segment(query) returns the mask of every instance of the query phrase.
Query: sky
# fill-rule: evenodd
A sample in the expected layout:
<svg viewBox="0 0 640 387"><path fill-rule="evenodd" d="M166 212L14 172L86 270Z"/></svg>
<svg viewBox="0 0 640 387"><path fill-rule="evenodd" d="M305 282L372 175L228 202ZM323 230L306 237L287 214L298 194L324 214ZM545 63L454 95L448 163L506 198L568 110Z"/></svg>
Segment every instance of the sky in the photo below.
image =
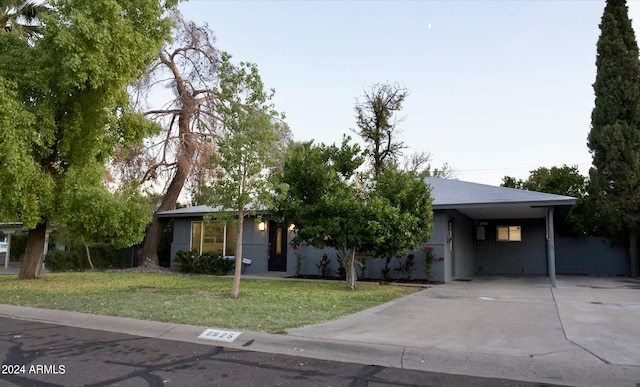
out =
<svg viewBox="0 0 640 387"><path fill-rule="evenodd" d="M432 167L439 167L446 163L455 170L457 179L499 186L504 175L526 179L531 171L540 167L575 165L586 176L592 160L586 144L594 101L596 43L600 33L599 25L605 4L604 0L478 0L454 1L434 0L388 1L288 0L284 1L192 0L179 5L184 17L199 24L206 24L215 32L218 48L232 54L234 60L256 63L266 87L276 89L274 101L277 110L285 112L294 140L329 144L341 142L344 133L357 139L354 107L357 99L377 83L398 83L411 91L398 117L403 117L398 139L408 145L403 153L427 152L432 155ZM640 1L630 0L628 4L635 31L640 31Z"/></svg>

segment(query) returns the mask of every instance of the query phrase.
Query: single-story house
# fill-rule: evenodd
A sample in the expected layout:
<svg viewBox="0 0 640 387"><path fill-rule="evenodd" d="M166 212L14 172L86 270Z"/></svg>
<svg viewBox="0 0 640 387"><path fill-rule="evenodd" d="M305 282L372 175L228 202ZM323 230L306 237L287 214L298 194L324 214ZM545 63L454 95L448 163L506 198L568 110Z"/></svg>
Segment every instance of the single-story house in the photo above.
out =
<svg viewBox="0 0 640 387"><path fill-rule="evenodd" d="M432 237L412 253L415 260L411 278L425 278L425 247L431 247L436 258L432 265L432 280L445 282L478 274L519 274L548 275L554 284L557 264L556 241L554 230L554 216L564 217L577 200L572 197L501 187L456 180L429 177L425 180L431 187L434 214ZM322 256L328 256L330 272L336 276L338 268L335 251L331 249L320 250L308 246L294 249L288 242L294 237L289 225L278 224L274 221L249 218L244 221L243 238L243 256L252 262L244 267L244 274L261 274L275 272L293 276L296 272L297 260L301 258L300 274L320 274ZM172 266L177 251L194 249L199 252L216 252L233 257L236 242L234 228L221 222L204 222L202 217L216 210L208 206L201 205L159 213L159 217L174 220L171 260ZM618 263L615 270L605 265L596 273L578 259L564 260L577 268L565 270L576 274L625 274L624 258L616 258ZM385 259L368 259L363 277L380 278ZM564 247L568 255L575 257L575 253L584 243L578 241ZM391 262L391 272L399 278L398 262ZM600 243L598 248L608 255L609 244Z"/></svg>

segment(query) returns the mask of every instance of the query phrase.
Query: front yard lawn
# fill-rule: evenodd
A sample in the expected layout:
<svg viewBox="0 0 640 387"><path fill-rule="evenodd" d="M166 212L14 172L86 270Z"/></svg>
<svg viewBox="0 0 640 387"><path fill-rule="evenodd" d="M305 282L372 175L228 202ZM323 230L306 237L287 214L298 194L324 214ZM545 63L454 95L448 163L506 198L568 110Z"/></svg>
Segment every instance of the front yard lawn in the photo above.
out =
<svg viewBox="0 0 640 387"><path fill-rule="evenodd" d="M14 275L0 275L0 303L80 312L105 315L233 329L275 332L334 319L375 306L413 292L418 289L365 283L359 283L357 291L347 292L343 282L321 282L311 281L242 279L239 300L229 299L232 278L172 274L91 272L87 273L58 273L44 274L40 280L18 281Z"/></svg>

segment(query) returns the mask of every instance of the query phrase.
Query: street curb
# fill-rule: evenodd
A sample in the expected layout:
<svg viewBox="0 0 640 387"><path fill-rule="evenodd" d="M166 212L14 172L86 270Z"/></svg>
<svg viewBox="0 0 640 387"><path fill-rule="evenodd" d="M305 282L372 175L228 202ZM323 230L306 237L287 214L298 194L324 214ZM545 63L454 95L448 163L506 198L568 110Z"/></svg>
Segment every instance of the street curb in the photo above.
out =
<svg viewBox="0 0 640 387"><path fill-rule="evenodd" d="M589 386L610 385L612 380L627 382L616 384L634 386L640 372L638 368L602 364L597 362L579 365L556 358L530 358L481 353L447 351L441 349L382 344L371 344L353 341L311 338L287 334L270 334L262 332L243 331L233 343L197 338L203 331L211 327L159 322L46 309L8 305L0 305L0 317L24 320L153 338L267 353L272 353L326 360L435 372L558 384Z"/></svg>

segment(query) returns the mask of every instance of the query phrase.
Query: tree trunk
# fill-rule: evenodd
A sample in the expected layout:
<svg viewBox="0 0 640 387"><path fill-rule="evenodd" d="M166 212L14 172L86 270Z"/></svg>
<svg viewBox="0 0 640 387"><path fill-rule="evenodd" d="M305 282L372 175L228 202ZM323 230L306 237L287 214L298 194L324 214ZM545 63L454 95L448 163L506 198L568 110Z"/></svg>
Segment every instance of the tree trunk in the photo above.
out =
<svg viewBox="0 0 640 387"><path fill-rule="evenodd" d="M84 236L82 236L82 241L84 245L86 251L88 262L90 266L91 270L94 270L94 266L91 259L90 252L89 248L85 240Z"/></svg>
<svg viewBox="0 0 640 387"><path fill-rule="evenodd" d="M356 283L357 279L355 267L355 248L353 248L348 252L344 251L342 259L343 259L345 272L346 276L346 289L351 291L356 289Z"/></svg>
<svg viewBox="0 0 640 387"><path fill-rule="evenodd" d="M629 231L629 257L630 271L631 277L635 278L638 277L638 230L632 227Z"/></svg>
<svg viewBox="0 0 640 387"><path fill-rule="evenodd" d="M37 225L36 228L28 231L26 248L24 260L20 270L18 278L19 280L32 279L38 279L42 268L44 253L44 247L47 227L46 222L44 222Z"/></svg>
<svg viewBox="0 0 640 387"><path fill-rule="evenodd" d="M242 261L243 219L243 211L238 211L238 221L236 230L235 269L233 284L231 294L231 299L237 299L239 295L239 289L241 277Z"/></svg>
<svg viewBox="0 0 640 387"><path fill-rule="evenodd" d="M191 169L195 152L195 147L193 135L189 129L189 125L191 114L183 113L179 119L179 130L181 141L176 158L176 172L159 207L155 212L145 238L143 247L142 262L138 262L138 266L142 265L149 266L159 266L157 250L159 246L165 222L158 217L159 212L175 209L178 198L184 186Z"/></svg>

